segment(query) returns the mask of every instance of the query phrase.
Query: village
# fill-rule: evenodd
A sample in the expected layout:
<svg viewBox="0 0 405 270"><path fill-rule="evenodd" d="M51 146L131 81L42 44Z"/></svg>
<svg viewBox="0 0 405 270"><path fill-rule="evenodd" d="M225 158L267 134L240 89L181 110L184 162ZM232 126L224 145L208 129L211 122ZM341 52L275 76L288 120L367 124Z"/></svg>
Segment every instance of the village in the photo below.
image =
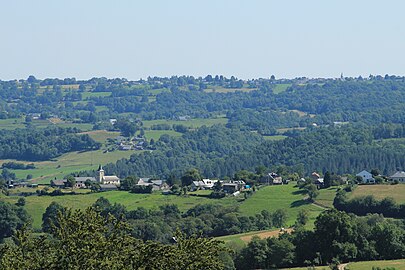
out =
<svg viewBox="0 0 405 270"><path fill-rule="evenodd" d="M60 191L70 192L79 189L84 190L88 189L92 192L97 192L119 190L123 190L130 191L134 193L145 193L160 192L164 195L185 193L191 193L203 190L212 190L220 193L224 196L238 196L245 192L255 191L256 187L272 185L285 185L294 180L298 185L313 184L318 190L333 185L353 184L362 185L385 184L394 184L405 183L405 171L398 171L389 176L380 175L377 170L371 170L371 172L364 170L354 175L348 175L342 176L331 174L328 171L324 176L314 171L310 176L306 177L296 178L297 174L293 175L283 176L274 172L266 173L259 176L251 174L250 179L246 177L222 180L205 178L188 180L188 183L174 183L170 181L162 179L147 177L141 177L136 179L129 177L122 179L115 175L106 175L102 166L100 165L93 176L68 176L63 179L56 179L51 180L49 185L44 184L40 185L30 182L9 180L7 184L8 189L15 189L27 187L35 189L47 186ZM60 192L57 194L63 194L64 192ZM325 183L325 180L330 183Z"/></svg>

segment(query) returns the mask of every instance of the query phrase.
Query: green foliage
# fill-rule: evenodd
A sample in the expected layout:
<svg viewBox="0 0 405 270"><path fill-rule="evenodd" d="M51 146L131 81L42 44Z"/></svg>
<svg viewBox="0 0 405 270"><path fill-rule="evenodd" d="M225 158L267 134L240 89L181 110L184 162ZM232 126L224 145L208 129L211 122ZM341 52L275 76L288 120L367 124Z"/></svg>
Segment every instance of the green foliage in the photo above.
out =
<svg viewBox="0 0 405 270"><path fill-rule="evenodd" d="M4 238L12 236L14 230L22 228L23 225L31 221L30 217L27 213L22 207L18 207L9 203L0 201L0 243Z"/></svg>
<svg viewBox="0 0 405 270"><path fill-rule="evenodd" d="M198 170L194 168L195 169L191 169L185 172L183 176L181 178L182 186L187 186L191 185L193 181L201 181L202 179L202 178L199 171Z"/></svg>
<svg viewBox="0 0 405 270"><path fill-rule="evenodd" d="M84 211L74 211L68 210L65 215L59 215L58 219L59 227L52 227L51 232L53 239L49 239L45 236L37 237L32 237L26 228L19 229L13 239L13 244L8 243L0 247L0 261L1 269L109 269L196 269L223 269L224 267L219 254L228 250L221 246L221 242L212 239L191 237L187 238L180 233L175 234L176 243L172 245L167 245L156 242L143 242L131 237L128 224L111 216L104 217L90 207Z"/></svg>

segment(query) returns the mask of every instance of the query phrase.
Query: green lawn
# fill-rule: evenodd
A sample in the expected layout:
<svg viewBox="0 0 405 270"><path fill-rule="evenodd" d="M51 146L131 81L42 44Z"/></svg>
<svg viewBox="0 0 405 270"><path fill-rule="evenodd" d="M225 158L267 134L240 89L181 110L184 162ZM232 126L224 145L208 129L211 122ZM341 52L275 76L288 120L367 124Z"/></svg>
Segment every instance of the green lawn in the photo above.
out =
<svg viewBox="0 0 405 270"><path fill-rule="evenodd" d="M361 196L372 195L376 198L381 200L387 197L391 197L398 203L405 203L405 184L399 184L397 185L360 185L355 188L353 192L349 193L350 198Z"/></svg>
<svg viewBox="0 0 405 270"><path fill-rule="evenodd" d="M317 216L323 211L322 208L315 206L302 199L306 196L299 189L292 184L286 185L268 186L259 190L250 198L245 201L240 207L241 213L245 215L253 215L262 211L262 210L266 210L273 212L278 209L286 209L288 214L287 227L293 225L300 209L304 209L308 210L310 219L309 223L312 224Z"/></svg>

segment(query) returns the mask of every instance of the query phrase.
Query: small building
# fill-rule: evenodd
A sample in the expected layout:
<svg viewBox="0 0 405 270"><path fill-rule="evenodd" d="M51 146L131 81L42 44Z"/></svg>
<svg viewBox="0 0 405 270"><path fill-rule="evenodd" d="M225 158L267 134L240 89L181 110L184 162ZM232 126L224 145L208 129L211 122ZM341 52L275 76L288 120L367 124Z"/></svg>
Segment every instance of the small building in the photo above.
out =
<svg viewBox="0 0 405 270"><path fill-rule="evenodd" d="M157 180L159 179L153 180L152 180L149 178L140 178L137 184L139 186L152 186L152 191L163 190L169 190L170 188L168 184L162 180Z"/></svg>
<svg viewBox="0 0 405 270"><path fill-rule="evenodd" d="M232 194L239 190L239 185L236 183L223 183L222 186L223 191L226 193Z"/></svg>
<svg viewBox="0 0 405 270"><path fill-rule="evenodd" d="M269 183L273 184L274 185L281 185L283 184L283 180L281 176L280 176L276 173L273 172L268 174L269 179Z"/></svg>
<svg viewBox="0 0 405 270"><path fill-rule="evenodd" d="M194 191L201 189L204 189L204 182L202 181L193 181L191 185L191 190Z"/></svg>
<svg viewBox="0 0 405 270"><path fill-rule="evenodd" d="M132 145L128 145L122 144L119 146L119 150L126 151L128 151L133 149Z"/></svg>
<svg viewBox="0 0 405 270"><path fill-rule="evenodd" d="M58 188L64 188L65 186L66 180L64 179L54 179L53 181L52 179L50 183L51 187Z"/></svg>
<svg viewBox="0 0 405 270"><path fill-rule="evenodd" d="M356 174L357 177L361 177L362 179L362 183L366 184L369 183L375 183L375 179L373 178L372 174L365 170L361 171L360 173Z"/></svg>
<svg viewBox="0 0 405 270"><path fill-rule="evenodd" d="M202 181L204 184L204 188L207 189L212 189L214 186L218 181L219 180L203 179Z"/></svg>
<svg viewBox="0 0 405 270"><path fill-rule="evenodd" d="M405 172L403 171L397 171L397 172L389 177L389 179L393 181L397 180L402 183L405 183Z"/></svg>

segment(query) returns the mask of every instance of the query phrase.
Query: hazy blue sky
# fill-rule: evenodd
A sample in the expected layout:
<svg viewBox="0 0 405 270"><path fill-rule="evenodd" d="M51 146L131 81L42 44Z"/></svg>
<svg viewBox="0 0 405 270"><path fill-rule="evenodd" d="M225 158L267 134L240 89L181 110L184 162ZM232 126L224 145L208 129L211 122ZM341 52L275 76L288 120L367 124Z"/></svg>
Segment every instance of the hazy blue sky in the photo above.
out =
<svg viewBox="0 0 405 270"><path fill-rule="evenodd" d="M206 0L202 1L184 0L139 1L121 0L108 1L98 0L11 0L0 0L0 80L24 78L33 73L37 78L56 77L74 77L81 79L103 76L136 79L152 76L190 75L201 76L212 74L234 75L245 79L261 77L270 77L273 73L277 77L338 77L342 71L347 76L367 76L371 74L387 74L405 75L405 1L341 0L282 0L278 1L232 0Z"/></svg>

